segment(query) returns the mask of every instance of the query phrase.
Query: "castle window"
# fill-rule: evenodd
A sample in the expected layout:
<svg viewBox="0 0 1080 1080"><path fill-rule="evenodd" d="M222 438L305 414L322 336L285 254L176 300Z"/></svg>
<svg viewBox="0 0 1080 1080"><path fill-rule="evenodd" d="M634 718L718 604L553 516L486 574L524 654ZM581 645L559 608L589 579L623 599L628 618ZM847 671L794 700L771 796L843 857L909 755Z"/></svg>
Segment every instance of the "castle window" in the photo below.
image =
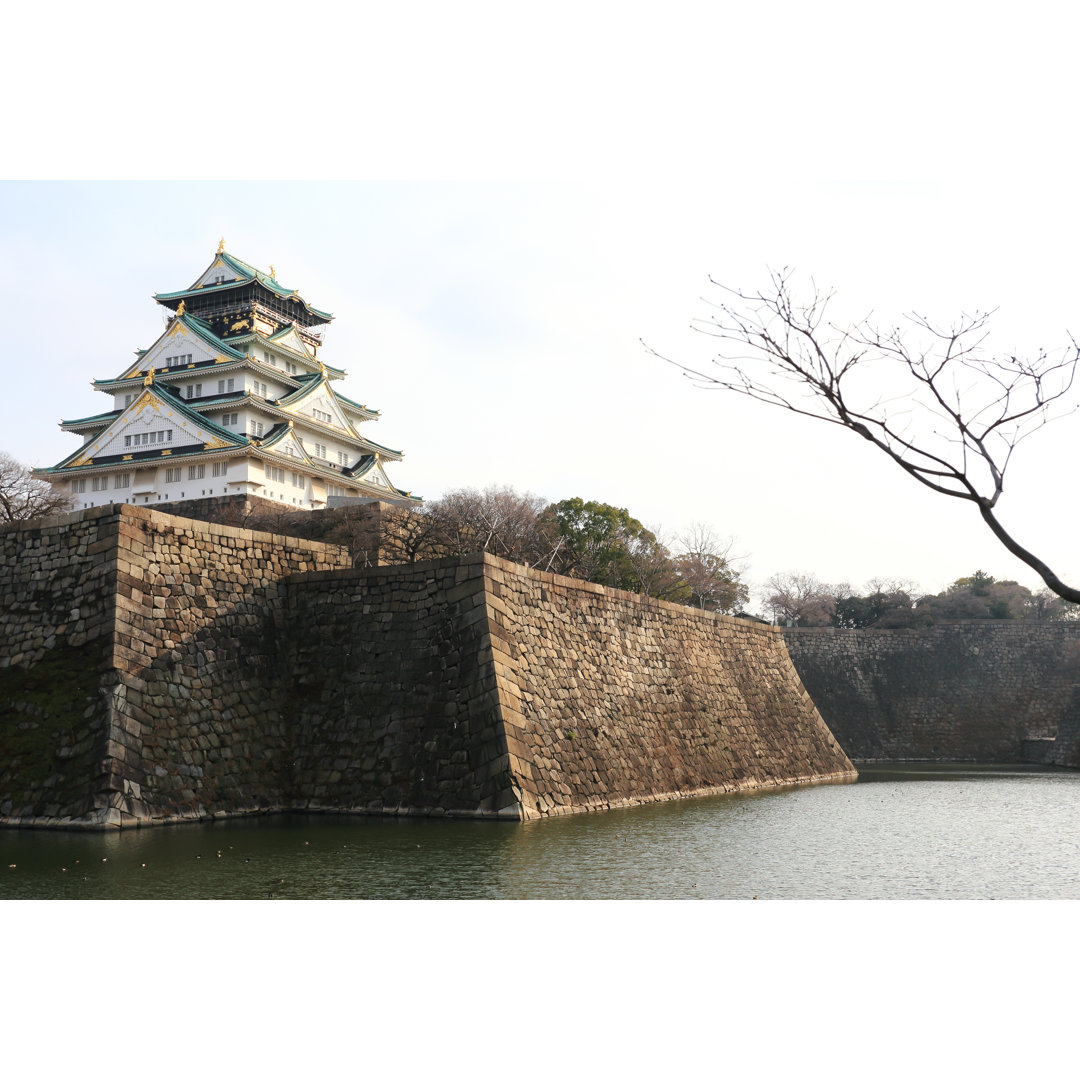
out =
<svg viewBox="0 0 1080 1080"><path fill-rule="evenodd" d="M73 478L71 481L71 489L73 493L84 493L86 490L86 479L85 478Z"/></svg>
<svg viewBox="0 0 1080 1080"><path fill-rule="evenodd" d="M285 477L284 469L268 465L265 466L266 475L268 479L284 483Z"/></svg>
<svg viewBox="0 0 1080 1080"><path fill-rule="evenodd" d="M104 476L96 476L91 478L92 486L92 490L96 492L97 491L106 490L108 487L108 477Z"/></svg>
<svg viewBox="0 0 1080 1080"><path fill-rule="evenodd" d="M205 467L204 463L199 465L192 465L188 467L188 479L202 479L205 475Z"/></svg>
<svg viewBox="0 0 1080 1080"><path fill-rule="evenodd" d="M178 354L180 355L168 356L165 358L166 366L172 368L183 366L192 362L192 354Z"/></svg>
<svg viewBox="0 0 1080 1080"><path fill-rule="evenodd" d="M114 480L114 489L125 489L130 487L131 475L130 473L122 473L120 474L116 474Z"/></svg>
<svg viewBox="0 0 1080 1080"><path fill-rule="evenodd" d="M224 414L221 419L221 426L225 427L234 426L238 426L238 413L234 412L232 413Z"/></svg>
<svg viewBox="0 0 1080 1080"><path fill-rule="evenodd" d="M164 429L155 431L143 432L125 436L125 447L148 445L159 443L171 442L173 433L171 429Z"/></svg>
<svg viewBox="0 0 1080 1080"><path fill-rule="evenodd" d="M168 468L165 473L166 483L173 483L181 481L181 468L177 467L178 468Z"/></svg>
<svg viewBox="0 0 1080 1080"><path fill-rule="evenodd" d="M323 444L316 443L314 447L314 452L315 456L325 459L327 456L327 447Z"/></svg>
<svg viewBox="0 0 1080 1080"><path fill-rule="evenodd" d="M189 384L186 388L186 395L187 399L197 398L201 398L203 390L203 384L199 383L200 384Z"/></svg>
<svg viewBox="0 0 1080 1080"><path fill-rule="evenodd" d="M345 490L342 486L330 484L327 487L328 494L332 496L342 496L345 494Z"/></svg>
<svg viewBox="0 0 1080 1080"><path fill-rule="evenodd" d="M297 373L298 367L295 363L285 360L285 368L288 373Z"/></svg>
<svg viewBox="0 0 1080 1080"><path fill-rule="evenodd" d="M126 394L124 401L124 407L128 407L133 399L133 394Z"/></svg>
<svg viewBox="0 0 1080 1080"><path fill-rule="evenodd" d="M257 436L258 437L263 435L263 422L250 421L250 434Z"/></svg>
<svg viewBox="0 0 1080 1080"><path fill-rule="evenodd" d="M226 475L228 466L228 462L214 462L212 468L214 477Z"/></svg>
<svg viewBox="0 0 1080 1080"><path fill-rule="evenodd" d="M234 391L235 380L232 377L226 380L224 379L218 381L218 393L221 394Z"/></svg>
<svg viewBox="0 0 1080 1080"><path fill-rule="evenodd" d="M313 414L314 418L326 423L332 423L333 419L332 415L330 413L316 409L313 409Z"/></svg>
<svg viewBox="0 0 1080 1080"><path fill-rule="evenodd" d="M349 459L348 455L344 452L338 451L337 455L338 459L338 463L344 465L348 465Z"/></svg>

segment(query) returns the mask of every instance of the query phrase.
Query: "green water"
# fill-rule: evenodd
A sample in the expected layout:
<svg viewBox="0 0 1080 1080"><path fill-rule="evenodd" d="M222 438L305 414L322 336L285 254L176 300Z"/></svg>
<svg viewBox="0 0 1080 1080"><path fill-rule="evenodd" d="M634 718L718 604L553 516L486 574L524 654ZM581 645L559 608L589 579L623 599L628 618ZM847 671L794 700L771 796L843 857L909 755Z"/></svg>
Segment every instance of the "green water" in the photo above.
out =
<svg viewBox="0 0 1080 1080"><path fill-rule="evenodd" d="M915 766L863 767L860 783L697 799L527 823L293 815L107 833L0 830L0 899L671 899L1080 898L1080 773L1027 767Z"/></svg>

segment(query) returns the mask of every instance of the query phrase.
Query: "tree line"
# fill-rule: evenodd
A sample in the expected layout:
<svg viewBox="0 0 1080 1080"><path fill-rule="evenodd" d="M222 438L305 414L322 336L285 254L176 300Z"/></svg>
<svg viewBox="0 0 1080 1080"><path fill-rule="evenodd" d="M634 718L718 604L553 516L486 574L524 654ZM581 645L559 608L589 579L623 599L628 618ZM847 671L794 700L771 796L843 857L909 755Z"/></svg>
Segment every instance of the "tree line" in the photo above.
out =
<svg viewBox="0 0 1080 1080"><path fill-rule="evenodd" d="M291 509L246 512L240 521L232 508L223 507L221 521L326 540L348 545L355 562L411 563L448 556L460 557L485 551L516 563L711 611L743 614L750 592L732 555L733 539L719 537L709 526L700 524L667 540L619 507L578 497L553 502L503 485L484 489L460 488L417 507L392 507L375 519L364 506L335 512L326 520ZM1011 580L999 580L979 569L936 594L921 594L913 582L900 579L873 579L858 593L846 583L831 585L806 572L775 574L765 582L763 607L775 621L795 626L892 629L921 627L965 619L1020 619L1050 621L1080 618L1080 608L1047 588L1035 592ZM70 498L6 454L0 452L0 521L42 518L70 509Z"/></svg>
<svg viewBox="0 0 1080 1080"><path fill-rule="evenodd" d="M867 584L863 592L858 594L847 584L827 585L808 573L775 574L766 583L765 607L778 622L796 626L831 626L849 629L871 628L886 629L917 628L970 619L1017 619L1043 621L1060 621L1080 618L1080 606L1066 601L1046 587L1035 592L1011 580L999 580L979 569L971 575L957 579L940 593L920 595L913 581L876 578Z"/></svg>
<svg viewBox="0 0 1080 1080"><path fill-rule="evenodd" d="M709 527L701 524L666 541L623 508L577 497L554 502L507 487L493 486L485 489L461 488L415 508L397 508L383 515L380 555L384 562L402 563L485 552L532 567L711 611L734 613L746 606L750 592L732 561L732 539L722 539Z"/></svg>
<svg viewBox="0 0 1080 1080"><path fill-rule="evenodd" d="M329 513L324 519L292 508L245 510L223 503L215 521L341 543L349 547L355 562L411 563L437 558L486 552L528 566L711 611L734 613L745 607L750 593L731 557L732 540L719 538L708 526L698 525L666 542L623 508L577 497L554 502L504 486L460 488L417 507L392 507L375 518L364 505ZM71 497L10 456L0 452L0 520L33 520L72 510Z"/></svg>

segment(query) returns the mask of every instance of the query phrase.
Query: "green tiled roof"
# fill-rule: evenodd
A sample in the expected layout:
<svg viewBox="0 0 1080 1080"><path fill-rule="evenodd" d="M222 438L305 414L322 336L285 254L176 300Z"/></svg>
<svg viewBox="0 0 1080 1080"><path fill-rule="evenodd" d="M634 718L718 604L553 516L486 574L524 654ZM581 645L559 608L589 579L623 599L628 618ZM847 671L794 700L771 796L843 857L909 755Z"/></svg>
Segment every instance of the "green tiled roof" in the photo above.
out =
<svg viewBox="0 0 1080 1080"><path fill-rule="evenodd" d="M222 427L190 406L168 389L154 384L145 388L160 402L195 423L210 435L226 439L235 447L247 445L249 439L233 430ZM73 471L68 464L86 456L91 444L86 442L56 465L41 471L48 473ZM170 446L170 457L179 457L187 454L207 452L200 442L188 446ZM96 465L122 459L125 455L107 455L103 458L93 455L90 463L77 469L91 469ZM162 456L159 450L139 453L138 459ZM121 417L122 413L113 414L113 423Z"/></svg>
<svg viewBox="0 0 1080 1080"><path fill-rule="evenodd" d="M230 281L206 285L199 289L189 289L155 294L155 298L160 302L183 299L188 297L205 295L210 292L227 290L256 280L275 294L283 298L294 298L299 302L312 314L328 322L333 319L332 314L316 309L301 298L296 290L290 290L281 285L270 275L223 251L216 256L238 275L240 281Z"/></svg>
<svg viewBox="0 0 1080 1080"><path fill-rule="evenodd" d="M88 424L110 422L118 417L123 410L115 410L82 418L61 421L61 426L74 426Z"/></svg>

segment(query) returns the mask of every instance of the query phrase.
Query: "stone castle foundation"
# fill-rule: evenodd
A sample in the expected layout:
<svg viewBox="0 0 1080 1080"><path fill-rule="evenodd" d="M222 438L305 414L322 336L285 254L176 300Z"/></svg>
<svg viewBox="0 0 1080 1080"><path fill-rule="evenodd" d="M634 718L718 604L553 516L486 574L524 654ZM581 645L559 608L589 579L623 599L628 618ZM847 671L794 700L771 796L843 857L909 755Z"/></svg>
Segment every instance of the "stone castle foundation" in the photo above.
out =
<svg viewBox="0 0 1080 1080"><path fill-rule="evenodd" d="M406 813L523 819L706 793L854 778L854 770L799 681L778 631L519 567L488 556L352 571L346 549L318 542L178 518L140 507L114 506L0 529L0 824L108 828L280 810Z"/></svg>

